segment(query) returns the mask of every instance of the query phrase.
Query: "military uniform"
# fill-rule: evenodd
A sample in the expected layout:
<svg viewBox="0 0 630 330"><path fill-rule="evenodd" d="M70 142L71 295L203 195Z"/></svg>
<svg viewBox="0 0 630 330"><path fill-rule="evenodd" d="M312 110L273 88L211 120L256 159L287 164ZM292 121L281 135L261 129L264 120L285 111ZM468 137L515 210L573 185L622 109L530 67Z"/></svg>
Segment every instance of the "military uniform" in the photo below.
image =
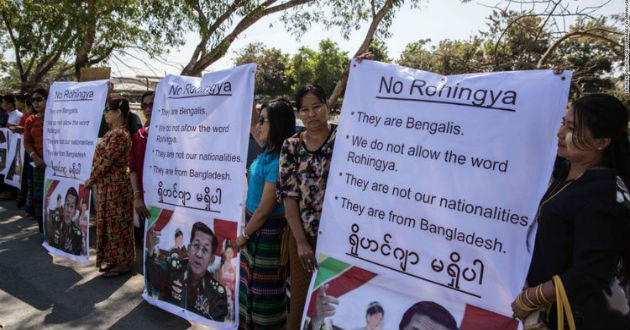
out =
<svg viewBox="0 0 630 330"><path fill-rule="evenodd" d="M63 209L57 208L50 215L50 219L48 225L50 226L48 230L49 236L49 245L66 252L76 255L81 255L83 248L83 234L80 228L72 221L68 226L63 219Z"/></svg>
<svg viewBox="0 0 630 330"><path fill-rule="evenodd" d="M146 275L149 286L154 288L160 291L159 299L166 301L182 308L193 312L211 320L223 322L228 313L228 309L226 289L207 271L196 286L191 283L191 278L192 272L188 265L188 259L179 259L177 255L168 257L161 261L154 257L155 253L150 253L146 259Z"/></svg>

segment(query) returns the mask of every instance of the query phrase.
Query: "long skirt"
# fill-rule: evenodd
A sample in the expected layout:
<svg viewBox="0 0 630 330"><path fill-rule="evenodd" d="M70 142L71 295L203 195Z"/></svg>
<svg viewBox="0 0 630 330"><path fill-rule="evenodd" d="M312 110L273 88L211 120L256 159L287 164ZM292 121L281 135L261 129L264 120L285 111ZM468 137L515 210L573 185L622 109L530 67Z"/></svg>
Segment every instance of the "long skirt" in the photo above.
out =
<svg viewBox="0 0 630 330"><path fill-rule="evenodd" d="M285 329L287 311L286 278L281 262L281 249L283 232L286 226L286 221L283 216L268 218L263 226L251 235L245 246L241 251L240 264L239 311L239 329ZM252 215L248 214L245 221L249 222Z"/></svg>
<svg viewBox="0 0 630 330"><path fill-rule="evenodd" d="M304 269L300 261L297 251L297 243L293 235L290 235L289 245L290 299L289 312L287 324L287 329L301 329L300 323L304 308L312 274ZM317 238L307 235L307 240L314 252Z"/></svg>
<svg viewBox="0 0 630 330"><path fill-rule="evenodd" d="M45 169L41 168L35 167L32 172L32 189L28 190L32 193L30 194L31 200L31 210L34 217L38 222L39 231L43 233L43 205L44 185L44 181Z"/></svg>
<svg viewBox="0 0 630 330"><path fill-rule="evenodd" d="M108 177L97 185L97 209L96 232L96 250L97 254L96 265L98 268L104 262L110 265L123 265L135 262L136 255L135 251L134 236L132 195L128 175L117 178Z"/></svg>

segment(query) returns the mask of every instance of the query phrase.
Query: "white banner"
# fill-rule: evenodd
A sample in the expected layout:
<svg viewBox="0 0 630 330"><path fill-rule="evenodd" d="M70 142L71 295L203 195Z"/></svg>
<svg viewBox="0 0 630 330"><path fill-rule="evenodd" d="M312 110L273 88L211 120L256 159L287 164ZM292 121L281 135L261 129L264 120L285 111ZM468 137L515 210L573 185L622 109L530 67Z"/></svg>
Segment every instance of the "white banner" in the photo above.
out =
<svg viewBox="0 0 630 330"><path fill-rule="evenodd" d="M414 313L422 313L442 328L458 327L462 329L472 329L471 323L487 328L512 328L518 325L511 317L511 303L523 286L531 257L526 245L527 235L550 177L556 150L556 136L567 102L571 72L556 75L550 70L472 74L448 76L364 60L361 64L353 63L344 99L324 203L317 249L322 267L312 283L320 296L331 295L338 297L341 302L331 322L344 330L362 327L371 301L384 310L383 329L397 328L403 322L412 322ZM309 320L318 299L314 293L304 316ZM377 293L386 290L387 296Z"/></svg>
<svg viewBox="0 0 630 330"><path fill-rule="evenodd" d="M8 157L9 156L8 149L10 137L9 138L10 130L7 128L0 128L0 175L6 175L9 166Z"/></svg>
<svg viewBox="0 0 630 330"><path fill-rule="evenodd" d="M22 177L24 166L29 164L24 164L24 154L25 154L23 142L23 136L22 134L9 131L9 142L7 162L7 169L4 181L5 183L17 188L21 188Z"/></svg>
<svg viewBox="0 0 630 330"><path fill-rule="evenodd" d="M50 89L46 107L46 113L43 130L44 158L46 165L46 178L69 178L84 182L90 177L92 163L98 136L98 132L104 109L108 88L108 80L84 82L54 82Z"/></svg>
<svg viewBox="0 0 630 330"><path fill-rule="evenodd" d="M89 213L80 216L85 203L89 208L89 191L83 189L83 183L90 178L94 153L98 139L98 133L107 97L109 80L84 82L54 82L50 88L46 106L46 114L43 127L44 161L46 165L45 176L45 192L46 199L43 204L45 235L44 247L56 255L87 263L89 258L89 247L87 239L89 226ZM60 187L64 187L60 192L55 191Z"/></svg>
<svg viewBox="0 0 630 330"><path fill-rule="evenodd" d="M145 158L143 179L146 203L150 208L151 216L148 220L145 247L145 262L146 274L154 274L153 278L147 277L147 288L143 296L149 302L184 318L220 329L237 329L238 266L226 277L216 270L216 262L235 240L243 212L247 147L254 88L255 64L248 64L231 69L207 74L200 78L169 75L159 83L156 92ZM199 274L206 290L190 296L179 294L186 289L186 284L182 287L179 278L186 271L196 272L200 266L206 271ZM150 238L160 236L159 242L175 238L177 228L182 232L187 252L177 253L174 260L167 246L157 246ZM231 262L221 264L225 267L234 262L238 265L238 258L222 256ZM193 227L198 223L203 227L203 234L197 234ZM166 223L176 223L171 229ZM156 278L161 283L152 283ZM233 256L237 255L232 247Z"/></svg>

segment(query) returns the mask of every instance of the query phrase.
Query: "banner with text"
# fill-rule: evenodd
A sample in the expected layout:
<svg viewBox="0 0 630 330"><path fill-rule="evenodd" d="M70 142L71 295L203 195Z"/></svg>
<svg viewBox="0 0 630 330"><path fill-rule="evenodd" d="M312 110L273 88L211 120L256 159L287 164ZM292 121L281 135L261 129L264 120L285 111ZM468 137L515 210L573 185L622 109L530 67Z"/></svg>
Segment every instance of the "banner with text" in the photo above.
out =
<svg viewBox="0 0 630 330"><path fill-rule="evenodd" d="M251 110L253 103L255 64L248 64L231 69L206 74L201 78L170 75L164 78L157 87L145 157L143 181L146 204L150 207L151 215L146 226L145 257L146 288L143 297L150 303L192 321L202 323L220 329L236 329L238 320L238 297L238 259L234 246L238 225L242 219L246 180L245 167ZM184 293L193 291L188 285L201 286L191 295ZM191 276L197 283L182 280ZM161 243L173 239L173 246ZM177 248L178 253L171 253L171 248ZM224 260L218 266L215 260Z"/></svg>
<svg viewBox="0 0 630 330"><path fill-rule="evenodd" d="M69 178L84 182L90 177L93 158L98 137L98 133L105 105L108 89L108 80L85 82L54 82L50 89L46 107L46 116L44 122L43 134L44 150L44 161L46 165L46 178Z"/></svg>
<svg viewBox="0 0 630 330"><path fill-rule="evenodd" d="M0 175L6 175L9 165L8 158L9 154L8 150L9 142L10 137L9 136L11 132L8 128L0 128Z"/></svg>
<svg viewBox="0 0 630 330"><path fill-rule="evenodd" d="M44 122L43 133L45 171L46 197L43 207L46 228L43 246L53 254L86 263L90 257L87 239L89 226L89 213L82 216L84 204L89 205L89 191L85 190L86 197L82 196L83 184L90 177L95 149L98 139L98 133L107 97L109 80L84 82L54 82L50 88L46 106L46 114ZM64 190L59 192L50 189L61 189L56 186L68 187Z"/></svg>
<svg viewBox="0 0 630 330"><path fill-rule="evenodd" d="M556 75L550 70L471 74L448 76L370 61L353 64L345 94L326 191L317 249L321 267L314 275L303 322L330 322L343 330L363 327L371 315L380 311L382 329L405 328L415 322L431 322L438 329L517 328L517 323L512 319L510 304L523 285L531 257L527 245L539 201L545 190L552 170L557 145L556 133L566 108L571 72ZM327 309L327 296L337 297L340 302L333 317L323 321L316 311Z"/></svg>
<svg viewBox="0 0 630 330"><path fill-rule="evenodd" d="M25 154L23 142L23 134L8 131L8 147L7 151L8 155L7 160L7 171L4 179L5 183L17 188L21 188L23 170L24 166L24 154Z"/></svg>

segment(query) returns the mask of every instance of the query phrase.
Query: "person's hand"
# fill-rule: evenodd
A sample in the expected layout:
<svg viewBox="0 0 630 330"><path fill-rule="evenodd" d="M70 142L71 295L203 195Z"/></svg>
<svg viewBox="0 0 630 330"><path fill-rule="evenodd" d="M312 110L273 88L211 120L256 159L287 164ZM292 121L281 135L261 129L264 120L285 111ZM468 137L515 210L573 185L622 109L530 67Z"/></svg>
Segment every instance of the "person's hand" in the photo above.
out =
<svg viewBox="0 0 630 330"><path fill-rule="evenodd" d="M336 309L339 304L338 299L332 296L329 296L325 293L329 286L328 284L324 284L317 292L315 302L315 308L312 315L311 320L311 330L317 330L321 328L324 322L325 318L333 316L336 312Z"/></svg>
<svg viewBox="0 0 630 330"><path fill-rule="evenodd" d="M147 209L143 199L142 196L135 196L133 205L136 212L145 219L149 217L149 212Z"/></svg>
<svg viewBox="0 0 630 330"><path fill-rule="evenodd" d="M553 70L555 75L559 75L563 73L564 72L564 68L560 67L557 67L553 68Z"/></svg>
<svg viewBox="0 0 630 330"><path fill-rule="evenodd" d="M46 166L42 158L37 155L36 154L33 158L33 160L35 164L38 168L45 168Z"/></svg>
<svg viewBox="0 0 630 330"><path fill-rule="evenodd" d="M310 245L305 241L297 243L297 248L298 256L304 269L309 273L313 271L318 268L318 265L314 255L314 253Z"/></svg>
<svg viewBox="0 0 630 330"><path fill-rule="evenodd" d="M240 236L238 236L236 240L236 243L239 248L241 250L247 241L242 235Z"/></svg>
<svg viewBox="0 0 630 330"><path fill-rule="evenodd" d="M518 303L516 299L512 302L511 306L513 311L513 317L522 321L533 312L531 311L527 311L520 308ZM527 290L529 289L524 289Z"/></svg>
<svg viewBox="0 0 630 330"><path fill-rule="evenodd" d="M147 231L149 237L147 249L150 251L159 244L160 240L161 233L159 231L155 231L152 227Z"/></svg>
<svg viewBox="0 0 630 330"><path fill-rule="evenodd" d="M357 63L361 63L361 61L365 59L368 60L373 60L375 55L369 52L365 52L355 58Z"/></svg>

